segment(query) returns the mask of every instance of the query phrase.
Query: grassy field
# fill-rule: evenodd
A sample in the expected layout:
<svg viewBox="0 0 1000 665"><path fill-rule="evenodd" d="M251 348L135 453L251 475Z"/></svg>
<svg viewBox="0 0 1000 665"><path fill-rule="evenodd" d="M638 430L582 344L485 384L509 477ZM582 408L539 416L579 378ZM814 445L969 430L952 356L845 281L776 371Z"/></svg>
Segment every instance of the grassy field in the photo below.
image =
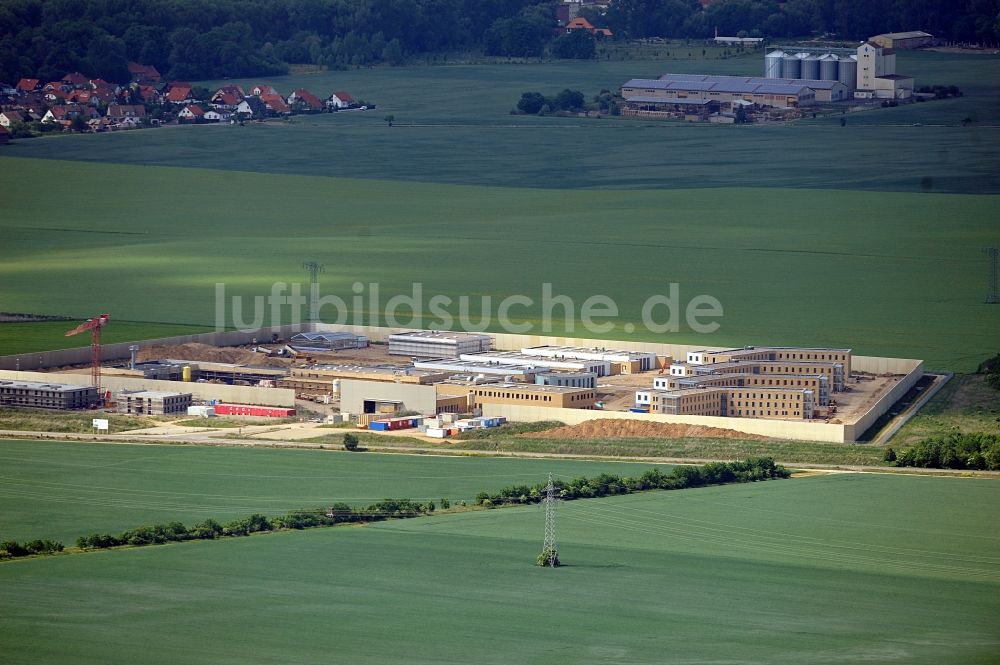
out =
<svg viewBox="0 0 1000 665"><path fill-rule="evenodd" d="M125 431L155 426L160 418L86 411L56 412L41 410L0 407L0 429L15 431L80 433L94 433L92 422L96 416L108 420L110 433L119 433Z"/></svg>
<svg viewBox="0 0 1000 665"><path fill-rule="evenodd" d="M890 443L897 450L914 444L923 438L959 431L967 433L982 432L1000 434L1000 392L988 386L983 375L957 375L894 435Z"/></svg>
<svg viewBox="0 0 1000 665"><path fill-rule="evenodd" d="M242 127L204 126L90 136L66 136L19 142L3 150L3 155L245 171L532 188L645 188L764 187L879 190L922 193L929 177L933 191L1000 194L1000 176L995 148L1000 138L995 119L1000 111L1000 57L901 53L898 68L916 77L918 84L957 84L967 95L959 99L850 115L848 127L839 127L839 116L786 126L742 127L645 121L618 118L586 119L542 118L509 115L524 90L552 95L567 87L581 90L589 99L603 89L616 90L631 77L657 77L667 71L761 76L764 58L758 54L720 60L621 61L388 68L291 76L266 81L286 93L302 85L326 97L333 90L349 90L355 97L379 104L377 111L298 117L292 122ZM979 118L972 127L959 126L965 117ZM382 119L389 113L397 119L390 129ZM878 206L867 213L878 215L889 206ZM734 200L731 215L742 209Z"/></svg>
<svg viewBox="0 0 1000 665"><path fill-rule="evenodd" d="M576 191L570 196L558 191L434 185L312 177L0 158L0 166L16 166L26 182L0 199L0 230L10 241L0 246L0 299L7 309L82 316L107 310L114 318L213 325L217 283L225 283L227 296L244 296L243 323L252 323L251 296L267 296L274 281L304 283L303 259L318 259L328 266L321 278L322 291L352 302L352 283L378 283L383 305L392 294L411 292L414 281L422 284L425 304L436 293L454 298L449 310L457 320L459 295L471 297L472 322L478 322L481 296L491 295L494 314L502 297L524 293L536 306L511 310L515 322L534 321L540 333L542 283L552 283L553 294L569 294L579 304L593 294L609 294L619 306L620 318L606 337L712 345L773 344L851 346L860 354L926 358L930 368L969 369L996 352L1000 308L984 305L987 263L980 248L996 241L996 196L765 189ZM725 313L718 333L698 335L681 322L678 333L628 335L624 323L640 324L642 304L652 295L668 293L669 283L679 283L681 309L696 295L709 294L721 300ZM143 209L142 221L103 212L99 190L80 191L71 175L117 182L116 200L124 210ZM58 335L30 341L26 328L18 348L60 342ZM570 331L560 307L555 307L552 332ZM70 216L60 202L68 196L81 203ZM437 317L427 312L421 325L433 328ZM109 242L117 249L112 260L105 255ZM325 320L336 319L336 310L326 308ZM198 214L176 214L178 204ZM573 324L577 337L591 334ZM778 214L784 207L802 214ZM232 326L231 303L225 323Z"/></svg>
<svg viewBox="0 0 1000 665"><path fill-rule="evenodd" d="M55 538L70 544L80 535L95 532L116 531L171 519L193 524L209 517L224 521L258 512L273 515L301 508L317 508L340 501L366 506L387 497L432 500L471 501L479 491L491 491L510 484L543 482L549 472L565 478L609 472L635 476L651 466L626 463L363 454L341 452L180 446L128 445L0 440L0 539Z"/></svg>
<svg viewBox="0 0 1000 665"><path fill-rule="evenodd" d="M0 356L44 350L90 346L90 334L84 334L66 338L64 333L91 316L103 313L95 310L85 314L83 308L79 304L70 306L81 320L32 322L0 322ZM155 323L113 320L102 332L102 340L106 343L119 343L133 340L193 334L210 331L207 327L167 323ZM100 298L93 298L93 307L101 307ZM73 245L73 239L66 239L66 248ZM19 304L30 305L26 300L19 300ZM67 273L72 272L72 266L66 266ZM16 248L11 254L17 253Z"/></svg>
<svg viewBox="0 0 1000 665"><path fill-rule="evenodd" d="M403 449L412 448L435 448L443 450L506 452L552 453L587 456L628 457L668 457L694 459L731 460L757 456L767 456L785 464L832 464L839 465L876 466L881 465L885 449L879 446L824 443L804 441L752 441L737 439L686 438L663 438L553 439L507 436L494 436L469 440L435 441L403 436L389 436L360 432L361 445L377 445ZM329 434L306 441L341 446L344 434Z"/></svg>
<svg viewBox="0 0 1000 665"><path fill-rule="evenodd" d="M631 663L926 663L993 664L1000 646L996 617L1000 611L1000 527L984 517L1000 502L1000 482L981 480L840 475L565 503L558 508L557 533L563 569L540 569L532 565L542 541L542 512L537 506L305 532L10 562L0 565L0 628L8 662L272 663Z"/></svg>

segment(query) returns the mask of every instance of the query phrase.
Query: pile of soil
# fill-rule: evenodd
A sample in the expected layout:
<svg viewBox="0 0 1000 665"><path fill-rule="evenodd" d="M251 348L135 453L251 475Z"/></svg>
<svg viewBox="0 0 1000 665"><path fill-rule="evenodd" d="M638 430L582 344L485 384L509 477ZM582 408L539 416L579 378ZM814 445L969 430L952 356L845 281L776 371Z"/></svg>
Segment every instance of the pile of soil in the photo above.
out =
<svg viewBox="0 0 1000 665"><path fill-rule="evenodd" d="M595 419L573 426L564 426L542 432L518 435L527 438L545 438L578 440L612 438L716 438L767 441L769 437L726 429L699 425L675 424L623 419Z"/></svg>
<svg viewBox="0 0 1000 665"><path fill-rule="evenodd" d="M269 357L265 354L253 352L247 349L236 347L219 347L198 343L187 343L178 345L154 345L141 347L138 353L138 360L143 361L169 359L253 365L265 365L284 366L289 364L290 360L274 357Z"/></svg>

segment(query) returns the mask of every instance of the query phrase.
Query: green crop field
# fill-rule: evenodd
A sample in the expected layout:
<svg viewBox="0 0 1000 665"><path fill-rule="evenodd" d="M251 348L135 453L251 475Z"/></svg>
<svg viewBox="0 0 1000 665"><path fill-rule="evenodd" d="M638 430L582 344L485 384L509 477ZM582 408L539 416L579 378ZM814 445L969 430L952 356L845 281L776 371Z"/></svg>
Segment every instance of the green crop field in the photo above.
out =
<svg viewBox="0 0 1000 665"><path fill-rule="evenodd" d="M788 663L993 663L1000 648L1000 530L991 515L1000 500L1000 483L990 480L841 475L571 502L558 507L557 534L563 569L533 567L542 539L542 511L538 506L425 518L381 524L7 562L0 567L0 634L4 635L3 659L10 662L279 663Z"/></svg>
<svg viewBox="0 0 1000 665"><path fill-rule="evenodd" d="M388 497L438 502L442 498L471 501L479 491L493 491L507 485L543 483L549 471L563 479L606 472L638 476L651 465L609 462L397 455L316 451L157 445L126 445L0 440L0 539L55 538L71 545L78 536L96 532L119 531L152 523L176 520L192 524L211 517L223 522L257 512L275 516L296 509L319 508L339 501L364 506Z"/></svg>
<svg viewBox="0 0 1000 665"><path fill-rule="evenodd" d="M471 297L471 320L478 323L482 296L491 296L494 315L502 297L524 293L536 306L511 310L514 322L533 321L540 332L542 283L574 298L577 317L583 299L599 293L613 297L621 315L612 331L594 336L575 322L574 335L625 338L624 323L638 325L634 339L714 345L736 344L847 345L860 354L926 358L930 367L968 370L997 351L1000 308L984 305L987 263L981 249L997 238L996 196L767 189L580 191L472 187L203 170L0 159L0 166L15 166L27 181L0 200L0 227L9 241L0 246L0 299L8 310L83 316L106 310L113 318L213 325L217 282L246 304L239 322L252 324L252 296L268 296L273 282L306 282L301 260L318 259L327 265L320 287L351 304L353 283L379 283L381 303L421 282L424 304L436 293L454 298L449 310L458 326L459 296ZM715 334L695 334L680 320L678 333L642 334L641 307L649 296L669 293L670 283L678 283L680 309L701 293L719 298L725 310ZM98 189L79 190L71 175L116 182L118 206L142 215L105 214ZM562 308L554 308L552 333L569 330ZM60 201L68 196L80 203L70 216ZM434 328L437 317L427 311L421 325ZM233 325L231 301L227 299L225 325ZM32 342L26 335L14 348L26 351ZM336 320L337 310L326 308L325 320ZM410 317L405 307L398 317L406 324Z"/></svg>

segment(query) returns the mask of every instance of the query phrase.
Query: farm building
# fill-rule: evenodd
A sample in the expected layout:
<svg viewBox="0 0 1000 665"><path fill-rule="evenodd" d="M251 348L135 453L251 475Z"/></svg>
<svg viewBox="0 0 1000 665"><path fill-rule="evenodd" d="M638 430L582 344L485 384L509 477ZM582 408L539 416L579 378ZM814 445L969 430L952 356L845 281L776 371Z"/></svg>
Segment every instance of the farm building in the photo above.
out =
<svg viewBox="0 0 1000 665"><path fill-rule="evenodd" d="M931 34L921 31L908 31L906 32L899 32L882 34L871 37L868 41L877 46L899 50L910 50L932 45L935 43L935 38Z"/></svg>
<svg viewBox="0 0 1000 665"><path fill-rule="evenodd" d="M118 413L156 415L185 414L193 401L192 395L188 393L178 393L158 391L121 391L115 395Z"/></svg>
<svg viewBox="0 0 1000 665"><path fill-rule="evenodd" d="M289 341L289 346L298 351L307 351L320 352L350 349L368 348L368 337L346 332L306 332L293 335Z"/></svg>
<svg viewBox="0 0 1000 665"><path fill-rule="evenodd" d="M786 82L747 77L667 74L658 79L631 79L622 86L622 95L629 109L636 111L658 111L681 107L704 109L708 111L729 110L744 103L754 104L760 107L788 109L812 105L817 101L816 91L809 87L810 82L797 80ZM819 88L830 89L833 96L835 87L824 82Z"/></svg>
<svg viewBox="0 0 1000 665"><path fill-rule="evenodd" d="M427 331L407 332L395 333L388 336L389 354L415 357L436 358L458 358L461 354L486 352L492 349L492 337L484 334L457 332Z"/></svg>
<svg viewBox="0 0 1000 665"><path fill-rule="evenodd" d="M24 381L0 380L0 406L26 407L64 410L89 408L99 402L97 388L86 386Z"/></svg>

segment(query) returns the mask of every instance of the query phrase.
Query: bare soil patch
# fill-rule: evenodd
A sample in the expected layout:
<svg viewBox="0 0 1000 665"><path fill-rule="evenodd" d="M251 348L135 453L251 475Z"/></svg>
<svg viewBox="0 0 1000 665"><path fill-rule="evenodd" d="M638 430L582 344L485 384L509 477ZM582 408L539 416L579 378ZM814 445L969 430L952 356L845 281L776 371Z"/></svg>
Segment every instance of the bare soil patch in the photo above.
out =
<svg viewBox="0 0 1000 665"><path fill-rule="evenodd" d="M587 439L621 438L715 438L766 441L769 437L727 429L697 425L648 422L623 419L596 419L576 425L560 427L542 432L522 434L518 436L526 438L539 439L543 438L580 440Z"/></svg>
<svg viewBox="0 0 1000 665"><path fill-rule="evenodd" d="M138 353L138 360L144 361L168 359L253 365L262 365L287 366L291 362L287 359L270 357L262 353L256 353L245 348L237 347L219 347L198 343L186 343L178 345L157 345L143 346Z"/></svg>

